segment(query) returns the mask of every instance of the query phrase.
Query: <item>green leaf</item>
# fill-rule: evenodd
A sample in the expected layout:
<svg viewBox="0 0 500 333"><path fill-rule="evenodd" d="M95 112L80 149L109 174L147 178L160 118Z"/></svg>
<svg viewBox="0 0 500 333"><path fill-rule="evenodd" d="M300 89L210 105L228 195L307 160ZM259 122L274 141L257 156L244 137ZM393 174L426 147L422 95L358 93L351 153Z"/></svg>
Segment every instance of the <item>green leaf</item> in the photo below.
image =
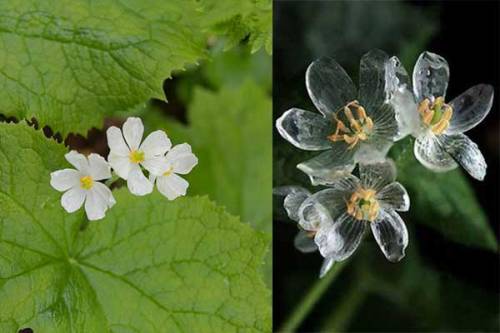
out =
<svg viewBox="0 0 500 333"><path fill-rule="evenodd" d="M63 146L45 138L42 133L22 124L0 124L0 155L3 161L0 165L0 292L0 329L13 331L29 327L35 332L191 332L224 332L241 331L258 332L271 330L269 295L257 272L267 245L266 237L256 232L203 197L187 197L170 202L157 193L146 197L134 197L124 190L114 192L117 203L102 221L89 223L85 221L83 211L68 215L59 204L60 194L49 186L50 172L68 166L63 157L66 150Z"/></svg>
<svg viewBox="0 0 500 333"><path fill-rule="evenodd" d="M101 127L104 117L133 110L152 97L163 98L162 83L174 70L180 70L206 56L207 40L214 27L227 18L217 13L220 7L211 5L211 1L181 0L158 1L148 0L105 0L97 2L65 0L32 1L0 1L0 41L0 109L4 116L30 119L34 116L41 126L48 125L64 136L69 132L84 133L92 127ZM258 6L250 2L228 2L224 7L233 16L247 17ZM220 29L220 33L230 33Z"/></svg>
<svg viewBox="0 0 500 333"><path fill-rule="evenodd" d="M442 173L433 172L420 165L413 155L413 139L407 139L397 144L390 152L395 159L398 169L398 179L409 191L411 202L410 212L412 220L426 225L438 231L450 240L467 245L496 251L497 247L496 239L484 212L477 201L476 197L465 176L460 169Z"/></svg>

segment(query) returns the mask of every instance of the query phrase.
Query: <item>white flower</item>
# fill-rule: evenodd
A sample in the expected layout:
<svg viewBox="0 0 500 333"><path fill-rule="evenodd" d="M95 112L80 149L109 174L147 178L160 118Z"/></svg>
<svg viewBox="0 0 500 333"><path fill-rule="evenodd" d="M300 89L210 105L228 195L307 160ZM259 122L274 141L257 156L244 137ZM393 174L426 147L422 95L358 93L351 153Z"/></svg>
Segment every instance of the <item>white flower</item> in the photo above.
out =
<svg viewBox="0 0 500 333"><path fill-rule="evenodd" d="M166 197L170 200L173 200L178 197L185 195L189 184L186 180L177 175L180 174L188 174L198 162L197 158L191 151L190 144L184 143L174 146L167 154L165 160L165 171L160 175L150 175L151 184L156 182L158 190Z"/></svg>
<svg viewBox="0 0 500 333"><path fill-rule="evenodd" d="M490 110L493 102L494 89L491 85L480 84L472 87L449 102L445 102L446 92L449 79L449 69L448 64L444 58L436 54L428 52L423 52L418 59L413 72L413 98L402 98L410 92L411 86L408 76L402 67L398 64L394 66L393 75L387 82L393 87L394 94L391 103L395 108L401 131L405 134L411 133L416 139L414 147L414 154L421 164L434 171L446 171L456 168L458 163L473 177L479 180L484 180L487 166L483 156L475 143L470 140L463 132L470 130L483 120Z"/></svg>
<svg viewBox="0 0 500 333"><path fill-rule="evenodd" d="M171 148L171 142L164 131L158 130L149 134L141 145L144 129L141 118L129 117L123 125L123 135L119 128L113 126L107 129L107 139L110 150L108 160L111 166L118 175L127 181L127 185L130 192L136 195L145 195L151 193L153 189L153 185L143 173L141 166L145 168L151 175L161 175L169 169L164 155Z"/></svg>
<svg viewBox="0 0 500 333"><path fill-rule="evenodd" d="M104 158L96 154L90 154L87 158L83 155L75 151L71 151L65 155L66 160L76 168L59 170L51 173L51 186L58 191L65 192L61 198L61 204L66 211L70 213L74 212L80 208L85 203L85 208L86 214L89 220L95 220L102 219L105 215L106 210L115 204L115 200L109 188L100 181L111 177L110 167Z"/></svg>

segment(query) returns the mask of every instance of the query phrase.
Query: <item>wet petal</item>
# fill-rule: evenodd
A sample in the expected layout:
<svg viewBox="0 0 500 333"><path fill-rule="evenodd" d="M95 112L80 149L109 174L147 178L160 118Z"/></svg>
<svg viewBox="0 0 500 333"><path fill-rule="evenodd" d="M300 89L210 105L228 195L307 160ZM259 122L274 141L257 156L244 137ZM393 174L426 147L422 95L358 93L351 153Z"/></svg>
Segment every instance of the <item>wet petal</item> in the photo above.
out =
<svg viewBox="0 0 500 333"><path fill-rule="evenodd" d="M398 124L395 113L393 105L389 103L383 103L380 107L371 109L367 114L372 119L373 123L373 127L372 131L369 136L369 140L367 142L381 141L383 140L387 141L387 140L391 141L398 136L399 132Z"/></svg>
<svg viewBox="0 0 500 333"><path fill-rule="evenodd" d="M159 157L151 157L147 159L146 159L140 164L151 174L157 176L161 175L167 171L168 171L169 167L166 157L162 156L157 156Z"/></svg>
<svg viewBox="0 0 500 333"><path fill-rule="evenodd" d="M387 96L386 91L386 63L389 59L388 55L380 50L376 49L368 52L362 57L360 62L359 83L359 100L361 105L365 107L365 109L379 108L385 100Z"/></svg>
<svg viewBox="0 0 500 333"><path fill-rule="evenodd" d="M316 200L317 196L313 199L312 196L305 200L300 206L297 213L299 225L306 231L315 231L319 230L323 226L329 224L333 222L332 216L330 214L330 210L325 206L320 203Z"/></svg>
<svg viewBox="0 0 500 333"><path fill-rule="evenodd" d="M125 122L122 127L125 140L130 148L130 150L136 150L139 148L142 138L144 130L143 124L141 119L136 117L129 117Z"/></svg>
<svg viewBox="0 0 500 333"><path fill-rule="evenodd" d="M69 213L75 212L77 210L81 207L85 199L86 193L87 192L79 187L73 187L63 194L61 198L61 204L64 209Z"/></svg>
<svg viewBox="0 0 500 333"><path fill-rule="evenodd" d="M347 103L356 99L357 95L356 89L351 79L340 65L334 59L323 57L311 63L306 72L306 85L310 98L320 112L327 117L331 117L331 114L347 104Z"/></svg>
<svg viewBox="0 0 500 333"><path fill-rule="evenodd" d="M315 242L314 241L313 237L310 237L308 233L304 230L300 230L294 239L294 244L295 248L304 253L311 253L317 251L317 246Z"/></svg>
<svg viewBox="0 0 500 333"><path fill-rule="evenodd" d="M393 141L385 140L370 140L370 142L364 142L360 144L357 150L354 155L354 161L357 163L376 163L385 161L388 152L394 143Z"/></svg>
<svg viewBox="0 0 500 333"><path fill-rule="evenodd" d="M446 131L447 134L461 133L470 130L483 120L489 112L493 103L494 89L491 85L479 84L469 89L454 99L449 103L453 110L453 114L450 123L449 127Z"/></svg>
<svg viewBox="0 0 500 333"><path fill-rule="evenodd" d="M464 134L455 134L453 135L442 135L440 138L446 151L474 178L478 180L483 180L486 174L487 165L484 158L477 145L473 142Z"/></svg>
<svg viewBox="0 0 500 333"><path fill-rule="evenodd" d="M359 166L360 177L362 186L366 188L370 188L378 191L388 184L392 183L396 178L396 168L392 160L387 160L383 162L366 164L360 163Z"/></svg>
<svg viewBox="0 0 500 333"><path fill-rule="evenodd" d="M399 262L405 255L405 250L408 244L408 234L406 226L398 214L394 210L388 209L390 210L381 210L376 220L370 224L374 236L382 251L388 260L392 262Z"/></svg>
<svg viewBox="0 0 500 333"><path fill-rule="evenodd" d="M284 196L283 206L286 211L289 218L295 221L299 220L298 214L298 210L300 206L311 194L307 189L297 186L284 186L273 189L273 194L277 195Z"/></svg>
<svg viewBox="0 0 500 333"><path fill-rule="evenodd" d="M198 158L191 152L191 147L188 143L184 143L175 146L166 154L167 163L172 166L175 173L182 174L187 174L196 166L198 162Z"/></svg>
<svg viewBox="0 0 500 333"><path fill-rule="evenodd" d="M356 249L360 243L367 227L367 222L357 220L349 214L344 213L332 224L321 228L317 233L315 237L315 241L322 256L326 258L331 258L336 261L341 261L349 257Z"/></svg>
<svg viewBox="0 0 500 333"><path fill-rule="evenodd" d="M65 191L75 186L79 185L81 175L79 171L72 169L64 169L62 170L58 170L51 173L51 177L50 184L52 187L58 191Z"/></svg>
<svg viewBox="0 0 500 333"><path fill-rule="evenodd" d="M439 97L445 97L449 79L449 67L447 61L442 57L436 54L426 51L420 55L415 65L413 73L413 81L414 93L418 102L419 102L426 98Z"/></svg>
<svg viewBox="0 0 500 333"><path fill-rule="evenodd" d="M106 160L101 156L97 154L93 153L91 154L90 154L88 158L90 170L89 170L91 177L92 175L93 180L101 180L111 178L111 173L110 166Z"/></svg>
<svg viewBox="0 0 500 333"><path fill-rule="evenodd" d="M418 161L423 165L429 169L440 172L448 171L453 169L457 167L457 165L451 156L443 149L442 145L437 137L431 133L427 133L419 136L417 138L414 145L414 154Z"/></svg>
<svg viewBox="0 0 500 333"><path fill-rule="evenodd" d="M87 192L85 203L85 210L88 220L98 220L104 218L106 211L108 207L107 201L105 201L97 191L93 188Z"/></svg>
<svg viewBox="0 0 500 333"><path fill-rule="evenodd" d="M295 108L292 108L284 113L276 122L276 127L281 136L298 148L305 150L324 150L329 148L332 146L332 142L326 138L334 132L334 126L332 120L315 113Z"/></svg>
<svg viewBox="0 0 500 333"><path fill-rule="evenodd" d="M321 278L324 277L333 266L333 265L336 261L332 258L325 258L323 261L320 271L319 277Z"/></svg>
<svg viewBox="0 0 500 333"><path fill-rule="evenodd" d="M127 156L129 155L130 150L126 143L125 142L123 137L122 132L118 127L113 126L109 128L108 128L106 132L107 138L107 142L111 152L116 155Z"/></svg>
<svg viewBox="0 0 500 333"><path fill-rule="evenodd" d="M410 206L410 199L408 194L405 188L398 182L394 182L387 185L377 193L376 197L380 204L384 208L393 209L399 211L408 211Z"/></svg>
<svg viewBox="0 0 500 333"><path fill-rule="evenodd" d="M108 161L110 165L118 176L126 180L128 179L129 173L131 168L133 164L130 160L128 156L124 156L115 154L112 151L108 156Z"/></svg>
<svg viewBox="0 0 500 333"><path fill-rule="evenodd" d="M161 193L170 200L173 200L180 196L186 195L189 184L186 180L179 176L175 174L170 174L172 175L166 176L158 177L156 181L157 187L160 193Z"/></svg>
<svg viewBox="0 0 500 333"><path fill-rule="evenodd" d="M307 174L310 178L312 185L329 184L336 179L349 175L354 168L355 164L353 157L356 149L347 149L347 145L343 142L336 142L332 147L332 149L326 151L307 161L301 163L297 165L297 168Z"/></svg>
<svg viewBox="0 0 500 333"><path fill-rule="evenodd" d="M87 158L82 154L81 154L74 150L73 150L65 154L65 159L79 171L83 173L84 174L89 174L89 164Z"/></svg>
<svg viewBox="0 0 500 333"><path fill-rule="evenodd" d="M148 135L140 146L139 150L143 151L145 155L146 159L149 158L161 155L165 155L165 154L171 147L171 142L166 133L162 130L158 130L153 132Z"/></svg>
<svg viewBox="0 0 500 333"><path fill-rule="evenodd" d="M133 164L135 165L131 165L130 171L128 175L127 184L128 188L132 194L136 195L141 196L151 193L153 188L153 184L146 178L138 164Z"/></svg>

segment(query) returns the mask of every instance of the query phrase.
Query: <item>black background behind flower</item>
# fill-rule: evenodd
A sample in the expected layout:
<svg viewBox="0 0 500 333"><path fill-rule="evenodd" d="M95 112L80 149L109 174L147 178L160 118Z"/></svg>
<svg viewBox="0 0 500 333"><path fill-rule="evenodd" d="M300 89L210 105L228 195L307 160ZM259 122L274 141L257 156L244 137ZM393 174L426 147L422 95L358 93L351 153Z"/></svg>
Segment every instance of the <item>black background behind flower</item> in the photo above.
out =
<svg viewBox="0 0 500 333"><path fill-rule="evenodd" d="M483 183L465 176L486 216L497 240L499 236L499 116L498 112L499 44L499 2L369 2L365 1L343 2L276 1L274 8L274 53L273 66L274 120L291 107L298 107L315 112L305 89L304 73L310 62L323 55L332 56L344 67L356 84L360 57L371 48L379 48L399 58L410 73L420 52L428 50L446 57L450 67L450 82L446 99L452 99L477 83L493 84L495 88L495 99L492 110L485 120L466 134L478 144L488 163L487 177ZM418 220L429 207L418 206L419 201L413 200L410 212L403 216L411 235L407 255L401 263L395 265L386 261L372 237L368 236L342 272L329 288L300 327L300 331L498 331L499 295L499 264L497 252L464 245L450 240L439 232ZM293 247L293 238L298 230L292 222L286 221L276 200L273 243L274 257L273 301L275 330L281 326L302 298L316 281L322 259L319 254L302 254ZM295 149L274 131L274 185L308 184L308 179L295 168L296 163L316 155ZM410 192L412 199L427 194ZM439 184L445 191L448 185L445 181ZM454 216L458 223L470 223L460 220L460 216Z"/></svg>

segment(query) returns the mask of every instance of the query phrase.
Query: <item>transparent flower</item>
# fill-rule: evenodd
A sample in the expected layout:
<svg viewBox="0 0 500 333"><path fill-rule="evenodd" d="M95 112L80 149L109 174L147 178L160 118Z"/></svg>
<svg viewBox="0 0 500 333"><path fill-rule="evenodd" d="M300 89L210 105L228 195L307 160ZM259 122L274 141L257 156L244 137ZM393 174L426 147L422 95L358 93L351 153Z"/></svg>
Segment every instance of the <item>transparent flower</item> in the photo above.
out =
<svg viewBox="0 0 500 333"><path fill-rule="evenodd" d="M339 64L330 58L322 58L311 63L306 73L306 85L310 98L321 114L293 108L285 112L276 122L276 126L281 136L300 149L314 151L325 151L310 160L300 163L297 167L310 176L313 184L328 184L336 178L348 175L358 162L366 163L382 161L398 133L397 123L392 105L388 103L385 83L386 75L386 64L389 59L385 53L379 50L372 50L361 58L359 92L349 77Z"/></svg>
<svg viewBox="0 0 500 333"><path fill-rule="evenodd" d="M178 197L186 194L189 183L177 174L187 174L197 165L198 161L197 157L192 153L190 144L185 143L174 146L167 154L165 159L166 167L166 171L162 174L158 176L150 175L151 184L156 182L158 190L166 197L170 200L173 200Z"/></svg>
<svg viewBox="0 0 500 333"><path fill-rule="evenodd" d="M311 196L311 193L305 188L298 186L281 186L283 187L278 187L273 190L274 195L284 196L283 205L290 219L295 222L299 222L300 219L298 215L299 208L304 201ZM303 253L311 253L317 251L318 247L314 241L314 235L319 230L320 226L323 221L309 222L303 220L302 223L298 223L299 231L294 239L294 247ZM321 278L328 272L335 262L332 258L325 258L321 267L319 276ZM302 228L301 224L306 225L309 230L306 230ZM312 216L310 218L314 219L316 217ZM315 224L315 227L310 227Z"/></svg>
<svg viewBox="0 0 500 333"><path fill-rule="evenodd" d="M144 129L141 118L129 117L123 125L123 131L114 126L107 129L107 139L110 150L108 160L111 166L120 178L127 180L127 185L130 192L136 195L145 195L151 193L153 189L153 185L143 172L141 166L145 168L151 175L158 176L164 174L168 169L168 165L166 161L165 154L171 147L171 142L164 131L158 130L149 134L141 145Z"/></svg>
<svg viewBox="0 0 500 333"><path fill-rule="evenodd" d="M50 185L59 192L65 192L61 198L61 204L68 213L76 212L85 202L85 211L89 220L96 220L104 218L106 210L111 207L116 203L111 191L108 187L99 181L107 179L111 177L110 167L104 158L96 154L90 154L87 158L83 155L75 151L71 151L65 155L66 160L77 169L63 169L51 173Z"/></svg>
<svg viewBox="0 0 500 333"><path fill-rule="evenodd" d="M312 195L301 204L298 214L300 220L307 219L315 215L317 220L325 221L315 234L314 240L321 254L326 258L330 258L335 261L342 261L349 257L358 247L367 228L370 227L375 238L386 258L392 262L397 262L404 257L408 241L408 235L406 226L396 211L407 211L409 207L409 198L407 192L401 184L395 181L396 173L393 163L388 161L370 164L359 164L360 178L350 175L335 181L327 188Z"/></svg>
<svg viewBox="0 0 500 333"><path fill-rule="evenodd" d="M397 112L397 116L402 132L413 135L416 139L414 147L414 154L421 164L434 171L446 171L456 168L458 163L473 177L479 180L484 180L487 165L477 145L462 133L474 127L484 119L490 110L493 102L494 89L491 85L477 84L449 102L445 100L449 77L449 69L448 64L444 58L436 54L428 52L423 52L418 59L413 72L413 92L414 98L404 99L400 96L407 96L411 88L408 76L397 60L393 61L393 67L387 71L390 77L386 80L391 83L393 92L391 101Z"/></svg>

